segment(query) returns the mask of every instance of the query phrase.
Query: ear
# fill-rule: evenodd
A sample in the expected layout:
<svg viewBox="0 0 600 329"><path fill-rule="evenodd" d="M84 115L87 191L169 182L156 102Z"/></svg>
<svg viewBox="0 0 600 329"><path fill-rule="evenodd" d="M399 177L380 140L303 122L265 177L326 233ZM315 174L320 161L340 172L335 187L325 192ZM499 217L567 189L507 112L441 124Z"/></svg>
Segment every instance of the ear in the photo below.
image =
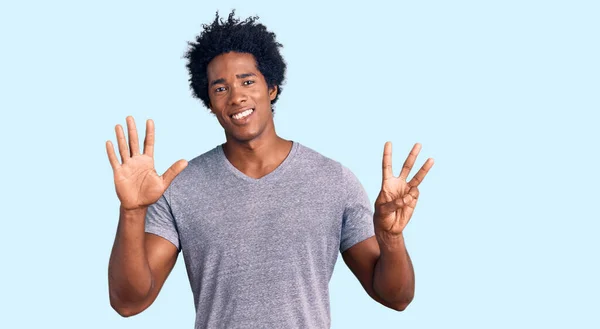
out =
<svg viewBox="0 0 600 329"><path fill-rule="evenodd" d="M278 86L276 85L272 86L274 87L269 88L269 96L271 101L273 101L277 95L278 90Z"/></svg>
<svg viewBox="0 0 600 329"><path fill-rule="evenodd" d="M216 116L216 114L213 110L211 101L210 103L209 101L208 108L211 113L212 114Z"/></svg>

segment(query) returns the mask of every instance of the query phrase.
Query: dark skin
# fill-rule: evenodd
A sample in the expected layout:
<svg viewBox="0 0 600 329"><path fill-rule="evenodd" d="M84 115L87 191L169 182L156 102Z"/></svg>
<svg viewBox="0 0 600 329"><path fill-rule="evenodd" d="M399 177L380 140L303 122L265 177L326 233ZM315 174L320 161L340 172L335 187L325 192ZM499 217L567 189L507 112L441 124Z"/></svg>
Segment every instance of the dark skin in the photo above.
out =
<svg viewBox="0 0 600 329"><path fill-rule="evenodd" d="M249 54L231 52L218 56L211 61L207 68L207 74L209 85L210 109L224 129L226 137L226 142L223 147L228 160L238 169L249 177L258 178L265 176L279 166L287 156L293 143L276 135L271 107L271 102L277 94L277 86L268 87L264 77L258 69L253 56ZM253 109L252 113L243 120L236 120L230 115L244 111L244 109Z"/></svg>
<svg viewBox="0 0 600 329"><path fill-rule="evenodd" d="M385 306L400 311L404 310L410 303L414 296L415 282L413 266L405 245L403 232L413 213L417 203L419 195L418 185L422 182L433 164L433 159L428 159L421 168L410 181L406 181L421 148L420 143L414 146L404 164L399 177L393 175L391 158L392 154L391 142L387 142L384 147L384 152L382 164L382 188L375 202L374 224L375 236L370 238L355 245L342 254L344 261L359 280L366 291L373 299Z"/></svg>
<svg viewBox="0 0 600 329"><path fill-rule="evenodd" d="M144 220L148 206L156 202L172 181L188 165L185 160L176 161L161 177L155 172L153 159L154 141L154 125L152 120L147 120L143 154L141 153L134 119L128 116L127 121L129 146L121 125L115 126L121 162L117 158L111 141L106 142L108 158L113 169L116 192L121 202L119 223L109 264L109 293L111 305L121 316L130 316L140 313L153 303L176 262L178 254L176 247L164 238L144 232ZM207 69L209 84L210 109L224 129L226 140L223 149L229 161L239 170L250 177L259 178L268 174L280 165L290 152L293 143L276 135L270 103L276 96L278 86L268 86L252 55L232 52L218 56L211 61ZM406 250L402 233L414 210L419 195L418 186L434 163L430 158L411 181L406 182L406 178L413 165L420 148L417 143L406 161L400 177L393 177L391 166L391 143L386 143L383 160L383 172L382 189L375 203L374 226L376 235L353 246L342 254L344 261L360 282L368 294L379 303L395 310L404 310L414 296L414 274L410 258ZM249 114L245 119L238 117Z"/></svg>

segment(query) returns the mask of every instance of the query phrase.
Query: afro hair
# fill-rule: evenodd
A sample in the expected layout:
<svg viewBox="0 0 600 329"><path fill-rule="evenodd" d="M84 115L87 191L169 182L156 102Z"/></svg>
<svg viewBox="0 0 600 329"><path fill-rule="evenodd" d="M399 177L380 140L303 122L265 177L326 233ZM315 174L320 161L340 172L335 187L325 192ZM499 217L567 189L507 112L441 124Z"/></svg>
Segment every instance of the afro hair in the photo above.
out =
<svg viewBox="0 0 600 329"><path fill-rule="evenodd" d="M277 87L277 96L271 101L272 109L282 90L281 86L285 78L286 64L278 49L284 46L277 41L274 33L267 30L266 26L257 22L259 16L252 16L242 21L234 16L236 10L232 10L226 21L219 17L218 10L214 21L210 24L203 24L201 33L196 37L195 42L188 42L189 47L184 57L188 60L186 66L189 72L190 87L195 97L200 99L208 109L210 102L208 90L207 67L211 60L217 56L230 52L248 53L253 55L257 64L257 68L263 75L269 88Z"/></svg>

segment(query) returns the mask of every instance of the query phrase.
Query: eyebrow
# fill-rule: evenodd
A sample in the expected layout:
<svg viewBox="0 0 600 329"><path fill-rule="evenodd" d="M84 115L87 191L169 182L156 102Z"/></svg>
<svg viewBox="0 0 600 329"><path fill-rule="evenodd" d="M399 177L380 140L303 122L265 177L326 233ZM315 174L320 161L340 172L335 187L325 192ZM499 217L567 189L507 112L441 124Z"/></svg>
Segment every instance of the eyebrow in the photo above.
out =
<svg viewBox="0 0 600 329"><path fill-rule="evenodd" d="M256 76L256 74L252 73L245 73L241 74L237 74L236 77L236 78L241 79L248 78L246 77ZM213 85L225 83L225 79L223 78L218 78L220 79L213 80L210 84L211 88Z"/></svg>

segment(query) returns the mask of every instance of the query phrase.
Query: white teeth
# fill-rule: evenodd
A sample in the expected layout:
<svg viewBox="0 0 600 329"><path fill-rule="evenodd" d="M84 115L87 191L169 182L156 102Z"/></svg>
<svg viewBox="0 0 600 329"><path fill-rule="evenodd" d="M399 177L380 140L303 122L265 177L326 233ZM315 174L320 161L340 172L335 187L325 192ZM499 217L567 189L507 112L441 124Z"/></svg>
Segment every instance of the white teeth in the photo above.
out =
<svg viewBox="0 0 600 329"><path fill-rule="evenodd" d="M242 112L234 115L231 117L237 120L241 119L249 115L253 112L253 109L249 109L247 110Z"/></svg>

